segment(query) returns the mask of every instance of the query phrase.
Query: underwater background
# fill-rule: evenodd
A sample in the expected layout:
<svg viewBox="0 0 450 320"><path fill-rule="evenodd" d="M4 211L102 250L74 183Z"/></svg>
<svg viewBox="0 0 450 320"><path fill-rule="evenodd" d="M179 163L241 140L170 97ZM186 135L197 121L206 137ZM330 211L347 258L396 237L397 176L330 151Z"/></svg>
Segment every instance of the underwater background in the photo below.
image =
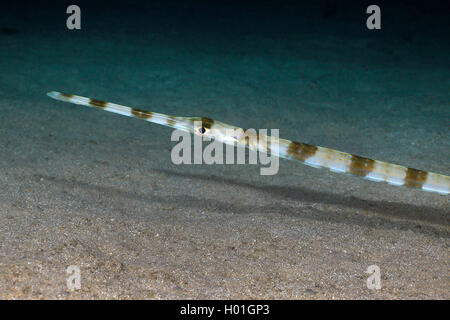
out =
<svg viewBox="0 0 450 320"><path fill-rule="evenodd" d="M450 197L368 181L280 159L280 172L273 176L261 176L258 165L173 165L170 158L172 129L102 111L51 100L45 93L53 90L95 98L147 110L182 116L204 116L245 128L278 128L282 138L318 145L414 168L450 175L450 29L448 1L167 1L17 1L0 7L0 298L36 299L119 298L172 299L195 298L350 299L449 299ZM381 30L368 30L366 8L373 3L381 7ZM68 30L66 8L73 3L81 8L81 30ZM382 289L369 291L366 284L368 266L380 266ZM66 287L68 265L80 266L81 288L73 292Z"/></svg>

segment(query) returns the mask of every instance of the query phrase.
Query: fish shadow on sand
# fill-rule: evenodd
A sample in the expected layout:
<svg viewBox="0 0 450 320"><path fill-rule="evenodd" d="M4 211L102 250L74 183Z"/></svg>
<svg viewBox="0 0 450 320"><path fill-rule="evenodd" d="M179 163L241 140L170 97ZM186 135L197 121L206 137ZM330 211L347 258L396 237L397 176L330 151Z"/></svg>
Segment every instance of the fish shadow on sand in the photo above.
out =
<svg viewBox="0 0 450 320"><path fill-rule="evenodd" d="M256 185L242 180L202 174L182 173L174 170L160 169L153 169L153 171L169 176L190 180L213 181L221 184L246 188L267 193L280 199L269 205L252 204L247 201L240 203L198 197L190 195L169 195L161 196L154 194L141 194L112 187L95 185L70 178L61 178L38 175L34 177L38 179L43 178L49 182L63 185L68 188L77 187L99 197L98 193L105 194L109 197L134 200L147 202L151 201L170 206L176 205L182 208L191 208L222 213L250 214L261 213L276 213L308 220L325 221L335 223L349 224L378 229L401 229L441 237L449 237L449 211L431 207L403 203L361 199L307 189L301 187L265 185ZM282 202L289 199L300 202L302 206L289 205ZM331 205L340 209L318 207L313 204Z"/></svg>
<svg viewBox="0 0 450 320"><path fill-rule="evenodd" d="M373 214L377 214L379 218L390 218L410 221L430 223L448 227L450 224L449 210L444 210L432 207L396 202L391 202L379 200L370 200L362 199L352 196L348 197L342 195L312 190L302 187L255 184L240 180L211 175L204 175L180 172L174 170L160 169L152 169L155 171L163 173L170 176L176 176L188 179L194 179L208 181L213 181L227 185L232 185L264 192L281 198L293 200L305 203L315 203L333 205L359 210L363 210ZM284 207L275 205L276 211L283 212ZM300 208L294 207L298 210Z"/></svg>

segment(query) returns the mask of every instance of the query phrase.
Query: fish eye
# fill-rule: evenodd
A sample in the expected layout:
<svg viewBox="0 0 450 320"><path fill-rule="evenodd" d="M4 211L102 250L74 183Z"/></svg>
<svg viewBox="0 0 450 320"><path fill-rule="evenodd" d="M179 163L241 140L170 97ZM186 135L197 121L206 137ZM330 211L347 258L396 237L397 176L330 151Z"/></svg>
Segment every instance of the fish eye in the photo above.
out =
<svg viewBox="0 0 450 320"><path fill-rule="evenodd" d="M206 130L204 127L200 127L199 130L200 133L203 134L207 131Z"/></svg>

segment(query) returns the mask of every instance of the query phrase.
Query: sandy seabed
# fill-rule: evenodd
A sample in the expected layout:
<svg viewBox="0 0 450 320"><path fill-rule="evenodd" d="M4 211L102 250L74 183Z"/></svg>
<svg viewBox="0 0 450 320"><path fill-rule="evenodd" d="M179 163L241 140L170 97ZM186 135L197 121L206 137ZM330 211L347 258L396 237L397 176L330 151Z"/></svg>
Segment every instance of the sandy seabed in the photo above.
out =
<svg viewBox="0 0 450 320"><path fill-rule="evenodd" d="M46 22L38 26L24 22L31 13L22 12L22 19L0 20L5 27L0 36L0 299L108 299L113 298L176 299L246 298L301 299L449 299L449 197L360 179L281 160L277 176L261 176L256 165L173 165L170 160L172 129L125 117L48 99L46 92L54 90L83 95L158 112L189 116L205 116L246 128L280 128L280 137L310 143L434 172L450 174L449 84L448 43L416 35L383 41L351 32L354 21L333 32L323 33L312 21L295 21L296 32L289 33L284 29L260 33L250 24L238 33L239 12L233 24L219 18L203 24L184 12L184 8L169 22L149 13L127 22L112 18L115 10L101 16L109 23L88 19L79 33L65 31L56 11L47 10L36 14ZM81 290L68 291L66 268L71 265L80 266ZM380 266L382 290L369 290L366 284L368 266ZM334 30L334 20L322 23Z"/></svg>

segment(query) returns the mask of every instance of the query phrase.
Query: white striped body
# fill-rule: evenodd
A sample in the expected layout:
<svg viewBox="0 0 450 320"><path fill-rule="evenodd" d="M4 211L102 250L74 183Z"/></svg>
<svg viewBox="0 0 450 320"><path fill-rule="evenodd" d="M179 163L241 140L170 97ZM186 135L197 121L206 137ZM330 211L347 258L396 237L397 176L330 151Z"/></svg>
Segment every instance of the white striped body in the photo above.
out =
<svg viewBox="0 0 450 320"><path fill-rule="evenodd" d="M261 135L255 133L247 134L243 129L204 117L178 117L152 112L137 109L89 98L56 92L49 92L49 96L58 100L94 107L127 116L136 117L151 122L182 130L199 135L208 136L226 144L245 146L251 149L276 154L283 158L299 161L312 167L327 168L335 172L352 174L374 181L383 181L393 185L417 188L430 192L435 192L446 195L450 193L450 176L419 170L358 156L327 148Z"/></svg>
<svg viewBox="0 0 450 320"><path fill-rule="evenodd" d="M300 144L305 151L296 151L291 142L287 140L279 144L286 147L280 147L280 157L297 160L314 167L322 167L327 168L334 172L351 174L356 176L360 176L372 181L381 182L386 182L392 185L419 188L425 191L446 194L450 194L450 177L436 173L419 170L385 162L362 157L339 151L322 147Z"/></svg>

